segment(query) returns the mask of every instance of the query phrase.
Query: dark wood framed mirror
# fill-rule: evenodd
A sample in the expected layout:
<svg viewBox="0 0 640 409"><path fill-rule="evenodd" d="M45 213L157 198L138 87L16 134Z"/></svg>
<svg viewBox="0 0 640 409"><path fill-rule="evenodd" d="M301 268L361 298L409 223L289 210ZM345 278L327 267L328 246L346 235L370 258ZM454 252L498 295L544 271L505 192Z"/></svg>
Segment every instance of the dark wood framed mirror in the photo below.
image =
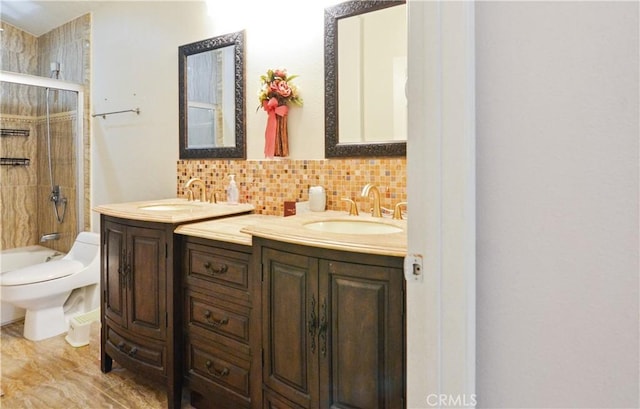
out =
<svg viewBox="0 0 640 409"><path fill-rule="evenodd" d="M397 1L375 0L359 1L349 1L325 8L324 20L325 24L325 158L344 157L406 156L407 114L406 88L407 40L406 2L402 0Z"/></svg>
<svg viewBox="0 0 640 409"><path fill-rule="evenodd" d="M245 117L244 30L180 46L179 51L179 159L214 158L246 158Z"/></svg>

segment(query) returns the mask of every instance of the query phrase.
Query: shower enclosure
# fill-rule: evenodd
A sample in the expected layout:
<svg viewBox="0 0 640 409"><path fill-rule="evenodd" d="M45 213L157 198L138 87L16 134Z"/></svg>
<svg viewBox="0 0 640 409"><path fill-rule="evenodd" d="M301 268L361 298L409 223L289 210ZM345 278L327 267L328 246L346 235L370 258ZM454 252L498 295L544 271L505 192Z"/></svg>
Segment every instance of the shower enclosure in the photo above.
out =
<svg viewBox="0 0 640 409"><path fill-rule="evenodd" d="M3 250L42 243L48 247L65 252L69 250L78 232L84 230L85 187L83 130L84 118L83 106L84 92L82 85L55 79L0 71L0 116L2 159L0 186L1 232L1 244Z"/></svg>

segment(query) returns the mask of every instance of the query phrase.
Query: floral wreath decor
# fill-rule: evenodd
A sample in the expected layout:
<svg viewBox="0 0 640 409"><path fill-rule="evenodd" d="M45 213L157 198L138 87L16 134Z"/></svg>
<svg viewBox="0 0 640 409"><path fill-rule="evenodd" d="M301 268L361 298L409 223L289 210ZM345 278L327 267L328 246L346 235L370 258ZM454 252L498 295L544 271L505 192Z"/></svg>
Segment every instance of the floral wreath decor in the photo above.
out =
<svg viewBox="0 0 640 409"><path fill-rule="evenodd" d="M268 116L267 125L265 133L265 156L269 158L272 157L284 157L288 156L288 135L286 118L288 113L288 105L291 104L302 106L303 102L299 95L299 90L292 82L298 75L288 75L287 69L269 69L266 74L260 77L261 83L261 87L258 96L260 103L258 109L262 108L267 112Z"/></svg>

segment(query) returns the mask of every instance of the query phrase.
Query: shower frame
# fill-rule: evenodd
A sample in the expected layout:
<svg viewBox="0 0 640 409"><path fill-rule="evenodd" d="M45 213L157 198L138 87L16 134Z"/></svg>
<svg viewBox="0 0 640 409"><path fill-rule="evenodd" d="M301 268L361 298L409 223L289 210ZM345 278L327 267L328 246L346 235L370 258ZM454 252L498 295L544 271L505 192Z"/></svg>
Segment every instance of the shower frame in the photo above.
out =
<svg viewBox="0 0 640 409"><path fill-rule="evenodd" d="M24 85L29 85L39 87L65 91L77 92L76 123L76 131L74 143L76 147L76 176L77 180L76 184L77 210L77 231L80 232L84 231L84 188L85 184L84 169L84 86L81 84L55 79L5 71L0 71L0 82L5 82Z"/></svg>

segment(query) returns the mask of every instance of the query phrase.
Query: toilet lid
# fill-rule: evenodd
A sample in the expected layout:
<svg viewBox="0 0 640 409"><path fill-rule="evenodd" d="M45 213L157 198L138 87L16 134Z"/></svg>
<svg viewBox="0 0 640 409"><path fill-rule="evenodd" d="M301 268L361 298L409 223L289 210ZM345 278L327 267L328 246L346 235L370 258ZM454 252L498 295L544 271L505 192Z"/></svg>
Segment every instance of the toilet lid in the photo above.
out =
<svg viewBox="0 0 640 409"><path fill-rule="evenodd" d="M58 279L75 273L79 271L83 268L83 264L79 261L62 259L38 264L0 274L0 285L5 286L11 286L31 284Z"/></svg>

